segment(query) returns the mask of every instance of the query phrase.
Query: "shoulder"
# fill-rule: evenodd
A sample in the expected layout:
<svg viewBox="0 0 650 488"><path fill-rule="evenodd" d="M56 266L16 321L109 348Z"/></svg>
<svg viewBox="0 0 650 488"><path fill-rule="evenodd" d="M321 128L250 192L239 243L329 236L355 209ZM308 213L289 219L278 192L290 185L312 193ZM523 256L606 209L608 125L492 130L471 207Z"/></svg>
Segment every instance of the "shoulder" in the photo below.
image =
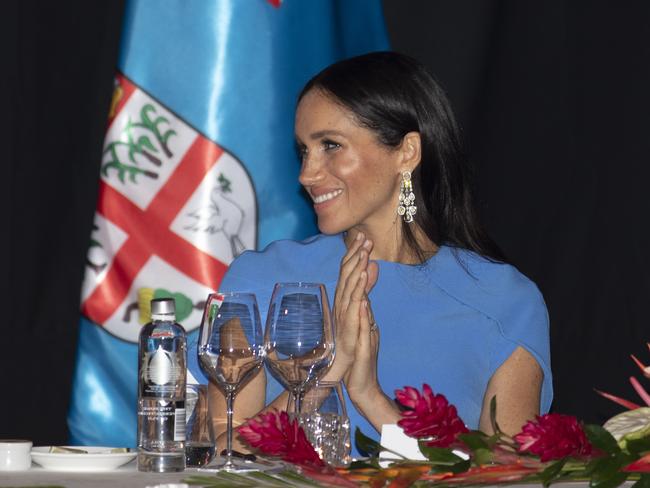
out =
<svg viewBox="0 0 650 488"><path fill-rule="evenodd" d="M231 263L227 274L231 278L235 276L256 280L260 275L273 276L278 281L285 281L295 279L304 280L300 274L311 274L309 270L321 270L333 262L339 263L344 247L340 235L329 235L319 234L301 241L293 240L280 240L272 242L260 251L246 251L239 256Z"/></svg>
<svg viewBox="0 0 650 488"><path fill-rule="evenodd" d="M492 294L499 295L505 295L526 296L530 298L542 299L542 295L534 282L522 273L513 265L489 259L474 252L463 249L451 250L455 252L458 264L462 267L466 267L467 273L469 278L474 280L477 286Z"/></svg>
<svg viewBox="0 0 650 488"><path fill-rule="evenodd" d="M505 327L515 321L517 316L534 316L536 322L547 324L548 319L545 302L536 284L512 265L491 260L466 249L442 247L440 259L436 261L433 275L438 285L457 299L498 321Z"/></svg>
<svg viewBox="0 0 650 488"><path fill-rule="evenodd" d="M278 240L270 243L262 251L246 251L236 258L230 266L238 266L255 265L275 260L289 260L293 261L310 256L330 257L337 253L338 248L337 243L341 238L337 235L330 235L318 234L301 241L295 240Z"/></svg>

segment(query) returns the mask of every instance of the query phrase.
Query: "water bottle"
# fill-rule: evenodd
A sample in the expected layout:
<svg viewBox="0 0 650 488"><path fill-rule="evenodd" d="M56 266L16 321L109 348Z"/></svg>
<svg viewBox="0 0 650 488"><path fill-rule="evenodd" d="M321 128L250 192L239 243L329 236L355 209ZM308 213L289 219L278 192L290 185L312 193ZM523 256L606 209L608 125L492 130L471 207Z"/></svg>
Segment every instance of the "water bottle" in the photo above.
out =
<svg viewBox="0 0 650 488"><path fill-rule="evenodd" d="M138 399L138 471L155 472L170 472L183 471L185 467L185 424L186 366L187 351L185 329L175 321L175 303L173 299L165 298L151 300L151 322L142 327L139 338Z"/></svg>

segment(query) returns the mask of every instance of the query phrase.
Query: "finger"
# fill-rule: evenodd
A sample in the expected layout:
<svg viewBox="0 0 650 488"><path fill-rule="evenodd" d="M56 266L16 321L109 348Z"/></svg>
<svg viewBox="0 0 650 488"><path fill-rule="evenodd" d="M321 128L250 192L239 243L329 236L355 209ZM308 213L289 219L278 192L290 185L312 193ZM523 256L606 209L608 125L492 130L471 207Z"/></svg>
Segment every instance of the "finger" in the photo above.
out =
<svg viewBox="0 0 650 488"><path fill-rule="evenodd" d="M343 262L340 268L340 277L348 278L351 273L358 267L359 263L363 258L368 257L372 248L372 241L365 240L354 252L345 262Z"/></svg>
<svg viewBox="0 0 650 488"><path fill-rule="evenodd" d="M366 270L368 266L369 254L365 248L360 248L356 254L358 261L355 263L351 262L346 265L347 269L341 272L339 279L340 292L339 297L339 303L343 310L347 309L354 293L358 286L358 282L363 271L367 274ZM357 299L361 298L357 295Z"/></svg>
<svg viewBox="0 0 650 488"><path fill-rule="evenodd" d="M371 335L373 335L370 330L371 325L370 324L369 306L367 300L362 300L362 304L359 316L359 336L357 344L357 353L359 357L367 358L370 353L371 339Z"/></svg>
<svg viewBox="0 0 650 488"><path fill-rule="evenodd" d="M368 276L368 280L366 288L366 294L370 293L371 290L375 285L377 281L379 272L378 265L375 261L370 261L367 266Z"/></svg>
<svg viewBox="0 0 650 488"><path fill-rule="evenodd" d="M341 261L341 266L347 263L357 251L358 249L362 247L365 241L366 241L365 236L362 232L359 232L343 257Z"/></svg>
<svg viewBox="0 0 650 488"><path fill-rule="evenodd" d="M335 293L335 302L342 294L349 274L352 266L358 262L358 257L357 253L364 243L365 237L363 233L359 232L344 256L341 261L339 273L339 279ZM352 259L357 255L357 259Z"/></svg>
<svg viewBox="0 0 650 488"><path fill-rule="evenodd" d="M356 340L361 333L359 329L359 318L363 314L361 309L364 302L365 302L364 298L365 296L364 291L367 280L367 272L362 271L355 287L351 293L349 303L345 313L345 320L347 331L350 335L347 337L354 337Z"/></svg>

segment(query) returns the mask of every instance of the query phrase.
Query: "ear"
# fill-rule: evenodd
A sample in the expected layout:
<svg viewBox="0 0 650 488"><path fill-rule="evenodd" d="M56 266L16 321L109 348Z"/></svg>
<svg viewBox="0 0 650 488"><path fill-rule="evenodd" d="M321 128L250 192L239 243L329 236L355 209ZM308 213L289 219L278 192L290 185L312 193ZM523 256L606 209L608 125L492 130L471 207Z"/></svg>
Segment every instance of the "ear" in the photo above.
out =
<svg viewBox="0 0 650 488"><path fill-rule="evenodd" d="M421 161L421 140L419 132L412 131L405 135L400 146L401 159L400 163L401 167L401 171L413 171Z"/></svg>

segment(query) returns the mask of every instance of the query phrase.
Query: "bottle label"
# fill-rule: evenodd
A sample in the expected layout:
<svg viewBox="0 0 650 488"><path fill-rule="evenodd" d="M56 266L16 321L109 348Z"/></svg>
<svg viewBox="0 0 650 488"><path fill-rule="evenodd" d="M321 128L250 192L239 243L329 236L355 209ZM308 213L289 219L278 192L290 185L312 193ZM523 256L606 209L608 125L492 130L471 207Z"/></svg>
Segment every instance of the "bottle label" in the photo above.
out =
<svg viewBox="0 0 650 488"><path fill-rule="evenodd" d="M147 432L147 443L150 448L155 448L164 449L168 440L179 441L185 441L186 437L186 426L185 401L166 401L158 400L141 405L138 414L141 418L141 423L144 427L144 432Z"/></svg>

